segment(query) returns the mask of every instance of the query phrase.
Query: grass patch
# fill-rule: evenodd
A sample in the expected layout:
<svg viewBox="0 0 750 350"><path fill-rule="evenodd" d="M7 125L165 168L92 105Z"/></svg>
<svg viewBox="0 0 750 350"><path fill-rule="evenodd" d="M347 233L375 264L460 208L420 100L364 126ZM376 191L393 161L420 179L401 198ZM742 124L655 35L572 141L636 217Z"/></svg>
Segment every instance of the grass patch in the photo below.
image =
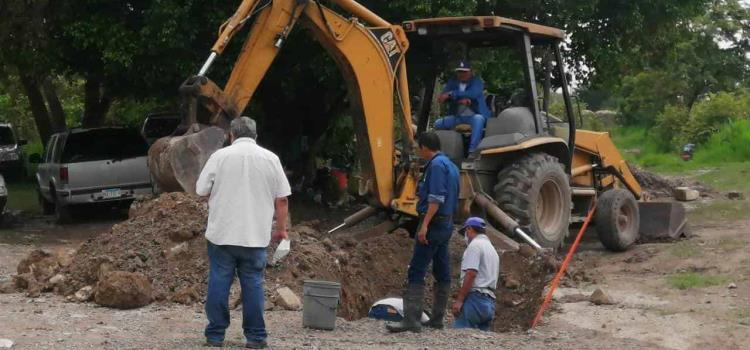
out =
<svg viewBox="0 0 750 350"><path fill-rule="evenodd" d="M742 325L749 326L750 326L750 309L742 309L735 311L734 316L738 323Z"/></svg>
<svg viewBox="0 0 750 350"><path fill-rule="evenodd" d="M675 244L669 249L671 254L676 257L681 258L685 258L696 257L702 255L702 250L695 243L682 241Z"/></svg>
<svg viewBox="0 0 750 350"><path fill-rule="evenodd" d="M725 276L717 275L702 274L694 272L687 272L683 273L678 273L667 277L667 283L672 287L677 289L684 290L695 288L702 288L720 285L728 283L729 279Z"/></svg>
<svg viewBox="0 0 750 350"><path fill-rule="evenodd" d="M682 173L694 170L712 167L731 168L736 176L744 179L750 172L750 121L740 121L726 125L710 138L706 143L698 145L693 160L685 162L680 157L678 149L666 152L658 144L654 136L650 133L650 129L643 127L622 127L614 129L611 133L613 140L625 159L653 171L661 173ZM705 175L707 181L716 180L719 187L723 189L734 189L743 190L732 179L709 173ZM744 182L741 186L750 191L750 183Z"/></svg>
<svg viewBox="0 0 750 350"><path fill-rule="evenodd" d="M732 162L728 163L724 163L716 167L711 167L709 171L697 176L698 180L716 189L724 191L729 190L737 190L745 193L746 197L750 195L750 181L747 180L750 178L750 162Z"/></svg>
<svg viewBox="0 0 750 350"><path fill-rule="evenodd" d="M690 219L697 222L735 221L736 220L746 219L750 210L750 201L734 201L719 199L699 206L690 213Z"/></svg>
<svg viewBox="0 0 750 350"><path fill-rule="evenodd" d="M718 248L725 252L729 252L741 249L746 247L747 243L744 241L737 239L723 239L718 242Z"/></svg>
<svg viewBox="0 0 750 350"><path fill-rule="evenodd" d="M36 214L41 212L38 202L36 184L29 182L14 182L7 184L8 190L8 201L6 207L7 209L16 210L20 210L27 213Z"/></svg>

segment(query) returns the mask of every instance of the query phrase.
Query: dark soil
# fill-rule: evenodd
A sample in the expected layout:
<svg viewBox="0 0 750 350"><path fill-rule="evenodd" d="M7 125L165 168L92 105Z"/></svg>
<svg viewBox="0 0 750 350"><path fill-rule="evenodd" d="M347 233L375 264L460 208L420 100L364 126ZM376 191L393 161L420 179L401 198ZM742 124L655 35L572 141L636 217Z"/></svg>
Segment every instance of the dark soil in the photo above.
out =
<svg viewBox="0 0 750 350"><path fill-rule="evenodd" d="M131 218L86 241L76 252L69 263L61 264L58 271L44 271L45 279L57 272L65 276L65 282L54 286L54 292L70 296L84 286L96 286L101 277L113 271L135 272L146 276L153 286L153 300L170 301L188 304L203 301L205 297L208 266L204 234L207 215L207 205L196 197L182 193L168 193L154 199L135 203L131 209ZM399 296L406 281L406 273L411 257L414 241L402 230L358 241L345 234L330 236L325 232L325 223L318 221L295 226L290 229L291 253L276 266L268 267L266 275L266 294L271 300L275 289L287 285L301 297L304 280L323 280L340 282L342 286L339 316L350 320L365 317L373 301L390 296ZM537 256L527 257L517 252L506 252L502 256L495 327L496 332L527 328L538 308L548 276L548 258ZM461 257L466 244L460 236L454 235L450 244L452 273L454 277L453 292L457 292ZM425 307L430 310L432 295L432 278L428 276ZM269 257L275 247L270 246ZM39 258L47 255L37 252ZM52 290L48 284L43 290Z"/></svg>

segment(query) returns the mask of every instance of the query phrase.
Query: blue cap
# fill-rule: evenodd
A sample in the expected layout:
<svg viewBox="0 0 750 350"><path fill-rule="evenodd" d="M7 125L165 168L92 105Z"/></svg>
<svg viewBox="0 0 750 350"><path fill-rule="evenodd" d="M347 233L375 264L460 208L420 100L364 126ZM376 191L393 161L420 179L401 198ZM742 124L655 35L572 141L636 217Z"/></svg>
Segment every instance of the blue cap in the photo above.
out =
<svg viewBox="0 0 750 350"><path fill-rule="evenodd" d="M455 69L457 71L470 71L471 69L471 65L469 61L465 60L461 60L458 65Z"/></svg>
<svg viewBox="0 0 750 350"><path fill-rule="evenodd" d="M479 232L484 232L486 225L485 221L482 218L478 217L469 217L465 222L463 226L459 231L462 235L466 233L465 232L468 227L472 227L473 228Z"/></svg>

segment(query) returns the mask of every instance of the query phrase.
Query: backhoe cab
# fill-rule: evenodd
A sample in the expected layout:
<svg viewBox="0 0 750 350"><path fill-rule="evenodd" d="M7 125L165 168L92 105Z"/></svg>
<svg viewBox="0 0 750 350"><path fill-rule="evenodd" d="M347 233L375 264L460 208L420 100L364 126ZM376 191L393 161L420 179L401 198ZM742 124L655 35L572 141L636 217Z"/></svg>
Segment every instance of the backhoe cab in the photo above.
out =
<svg viewBox="0 0 750 350"><path fill-rule="evenodd" d="M561 246L569 231L569 225L582 221L595 199L599 197L595 221L600 240L610 250L626 250L639 236L641 214L639 210L640 187L607 134L578 129L559 46L566 34L558 29L496 16L477 16L412 20L402 24L410 43L409 69L412 74L412 91L422 91L416 118L418 133L433 126L435 119L446 114L433 110L435 96L441 88L438 84L441 76L448 74L459 60L482 62L476 73L491 72L496 77L502 77L502 85L496 87L485 81L487 103L491 111L478 147L479 158L466 160L468 139L471 129L466 125L459 125L453 130L437 130L443 151L461 167L463 176L462 191L462 216L485 214L486 210L477 206L476 196L485 194L494 199L495 204L514 219L542 246L553 248ZM680 210L670 203L643 204L673 212ZM656 230L660 235L677 234L674 228L668 224ZM646 218L650 222L670 222L662 217ZM684 223L678 212L674 220ZM556 110L556 115L551 112L554 103Z"/></svg>

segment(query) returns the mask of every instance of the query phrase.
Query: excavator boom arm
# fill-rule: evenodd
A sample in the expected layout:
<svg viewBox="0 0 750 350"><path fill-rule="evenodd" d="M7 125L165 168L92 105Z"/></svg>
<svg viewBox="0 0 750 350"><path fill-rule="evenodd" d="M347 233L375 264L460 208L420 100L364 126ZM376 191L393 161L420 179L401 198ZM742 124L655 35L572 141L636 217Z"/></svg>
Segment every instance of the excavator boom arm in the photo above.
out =
<svg viewBox="0 0 750 350"><path fill-rule="evenodd" d="M391 207L393 199L398 196L395 189L411 191L411 185L394 184L395 145L394 124L394 91L400 106L402 141L406 154L410 153L414 138L411 122L411 112L405 58L408 42L402 27L392 25L353 0L333 0L338 6L352 14L353 18L346 18L315 1L303 0L274 0L260 7L258 0L244 0L234 15L222 26L211 55L198 76L188 79L182 89L196 96L211 113L210 124L226 128L230 120L239 116L245 108L280 50L286 37L299 21L334 59L347 84L352 112L355 117L356 134L362 166L362 175L376 206ZM206 72L215 57L223 52L229 41L253 14L257 16L226 84L223 90L201 74ZM398 210L413 212L409 201ZM413 182L415 176L406 176ZM198 122L194 116L191 122Z"/></svg>

